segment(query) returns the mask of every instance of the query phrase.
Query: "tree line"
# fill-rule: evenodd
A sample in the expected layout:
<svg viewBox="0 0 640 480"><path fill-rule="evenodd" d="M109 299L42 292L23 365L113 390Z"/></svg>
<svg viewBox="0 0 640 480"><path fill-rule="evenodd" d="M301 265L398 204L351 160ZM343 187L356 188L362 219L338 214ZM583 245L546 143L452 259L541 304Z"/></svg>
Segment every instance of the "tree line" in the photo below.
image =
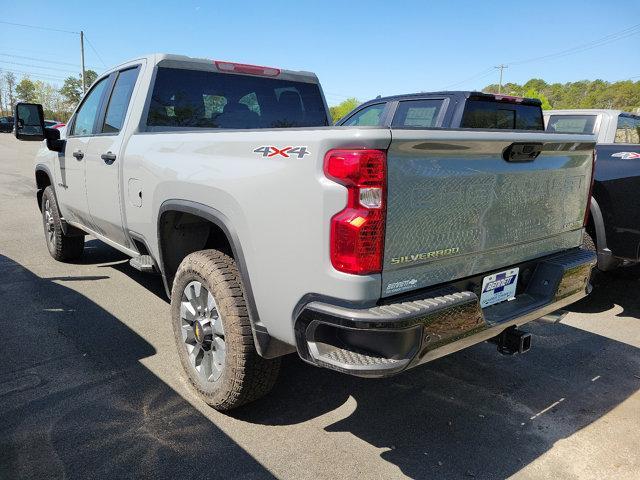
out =
<svg viewBox="0 0 640 480"><path fill-rule="evenodd" d="M63 85L59 88L50 83L38 80L32 80L27 76L22 77L19 81L14 73L9 71L5 72L0 72L0 116L12 114L15 104L20 101L24 102L39 103L43 105L45 118L59 121L66 122L74 109L81 99L83 94L81 77L70 76L65 79ZM85 77L87 86L91 85L97 77L97 73L92 70L86 70Z"/></svg>
<svg viewBox="0 0 640 480"><path fill-rule="evenodd" d="M541 100L545 109L569 109L584 108L617 109L637 113L640 108L640 81L635 82L630 80L614 82L609 82L601 80L585 80L563 83L548 83L541 79L534 78L521 85L513 83L504 84L501 90L503 94L537 98ZM499 88L496 83L485 87L483 91L489 93L497 93Z"/></svg>
<svg viewBox="0 0 640 480"><path fill-rule="evenodd" d="M507 83L501 87L501 94L541 99L543 109L565 109L586 108L617 109L640 114L640 81L628 81L609 82L601 80L583 80L575 82L559 83L550 84L541 79L532 79L521 85L514 83ZM340 119L361 103L357 98L350 98L337 105L330 107L330 112L334 122ZM496 84L492 84L485 87L482 91L488 93L498 93L500 87Z"/></svg>
<svg viewBox="0 0 640 480"><path fill-rule="evenodd" d="M585 80L563 83L548 83L541 79L534 78L523 84L509 83L502 86L501 93L508 95L520 96L540 99L544 109L600 108L621 110L640 113L640 81L628 81L609 82L601 80ZM49 83L39 80L33 81L27 75L18 80L13 72L0 72L0 115L11 115L16 102L21 101L39 103L43 105L45 117L52 120L67 121L71 113L82 97L82 82L80 77L69 76L64 81L63 86L59 88ZM357 98L351 98L329 108L334 122L341 118L361 103ZM98 76L94 70L86 70L86 85L91 85ZM484 87L482 92L497 93L500 88L496 83Z"/></svg>

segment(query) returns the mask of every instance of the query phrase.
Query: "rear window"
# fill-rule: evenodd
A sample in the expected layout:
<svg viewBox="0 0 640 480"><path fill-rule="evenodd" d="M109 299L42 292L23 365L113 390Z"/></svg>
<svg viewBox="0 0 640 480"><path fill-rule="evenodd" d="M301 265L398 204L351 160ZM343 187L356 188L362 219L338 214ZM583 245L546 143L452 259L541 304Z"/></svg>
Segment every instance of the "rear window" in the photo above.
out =
<svg viewBox="0 0 640 480"><path fill-rule="evenodd" d="M397 127L430 128L435 127L444 100L422 100L400 101L392 122L392 126Z"/></svg>
<svg viewBox="0 0 640 480"><path fill-rule="evenodd" d="M593 115L550 115L546 131L556 133L590 134L594 133L595 124L597 116Z"/></svg>
<svg viewBox="0 0 640 480"><path fill-rule="evenodd" d="M489 100L483 99L476 99L470 98L466 103L460 128L491 129L530 130L544 130L544 124L542 110L540 106Z"/></svg>
<svg viewBox="0 0 640 480"><path fill-rule="evenodd" d="M157 74L146 125L158 127L211 128L246 129L324 126L329 124L323 100L317 84L292 81L270 78L203 71L159 67Z"/></svg>

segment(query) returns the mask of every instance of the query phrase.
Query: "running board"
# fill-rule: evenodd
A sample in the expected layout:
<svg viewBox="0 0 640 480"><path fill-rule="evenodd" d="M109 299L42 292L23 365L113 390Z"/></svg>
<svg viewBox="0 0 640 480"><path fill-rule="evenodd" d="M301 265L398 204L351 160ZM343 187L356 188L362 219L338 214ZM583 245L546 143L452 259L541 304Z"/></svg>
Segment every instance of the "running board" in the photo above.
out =
<svg viewBox="0 0 640 480"><path fill-rule="evenodd" d="M153 273L158 271L154 259L149 255L139 255L141 256L134 257L130 259L129 264L135 269L145 273Z"/></svg>

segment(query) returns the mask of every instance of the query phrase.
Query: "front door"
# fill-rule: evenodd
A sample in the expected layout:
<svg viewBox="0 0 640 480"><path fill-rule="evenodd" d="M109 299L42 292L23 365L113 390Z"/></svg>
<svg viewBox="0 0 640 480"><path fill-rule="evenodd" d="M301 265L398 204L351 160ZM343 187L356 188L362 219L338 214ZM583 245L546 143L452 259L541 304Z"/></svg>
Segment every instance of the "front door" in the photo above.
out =
<svg viewBox="0 0 640 480"><path fill-rule="evenodd" d="M91 223L87 200L85 185L85 173L86 157L100 110L101 103L109 82L107 76L94 85L85 97L68 129L65 149L64 153L59 154L55 162L57 184L55 189L60 210L66 220L75 222L90 227Z"/></svg>
<svg viewBox="0 0 640 480"><path fill-rule="evenodd" d="M136 67L125 69L114 74L113 85L97 133L92 139L85 159L86 167L86 187L88 206L94 231L123 246L129 247L129 241L125 232L122 211L121 194L122 158L121 158L126 116L140 67Z"/></svg>

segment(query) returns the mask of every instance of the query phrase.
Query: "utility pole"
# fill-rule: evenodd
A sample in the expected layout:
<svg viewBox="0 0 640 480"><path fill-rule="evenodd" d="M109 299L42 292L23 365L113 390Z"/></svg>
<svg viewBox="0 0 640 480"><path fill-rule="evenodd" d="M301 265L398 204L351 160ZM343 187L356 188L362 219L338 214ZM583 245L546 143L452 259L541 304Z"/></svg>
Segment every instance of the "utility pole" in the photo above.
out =
<svg viewBox="0 0 640 480"><path fill-rule="evenodd" d="M81 58L82 78L82 82L83 94L86 93L86 82L85 71L84 50L84 36L83 31L80 31L80 38Z"/></svg>
<svg viewBox="0 0 640 480"><path fill-rule="evenodd" d="M500 70L499 90L498 93L501 93L503 78L503 70L506 68L508 68L508 65L501 64L498 66L493 67Z"/></svg>

